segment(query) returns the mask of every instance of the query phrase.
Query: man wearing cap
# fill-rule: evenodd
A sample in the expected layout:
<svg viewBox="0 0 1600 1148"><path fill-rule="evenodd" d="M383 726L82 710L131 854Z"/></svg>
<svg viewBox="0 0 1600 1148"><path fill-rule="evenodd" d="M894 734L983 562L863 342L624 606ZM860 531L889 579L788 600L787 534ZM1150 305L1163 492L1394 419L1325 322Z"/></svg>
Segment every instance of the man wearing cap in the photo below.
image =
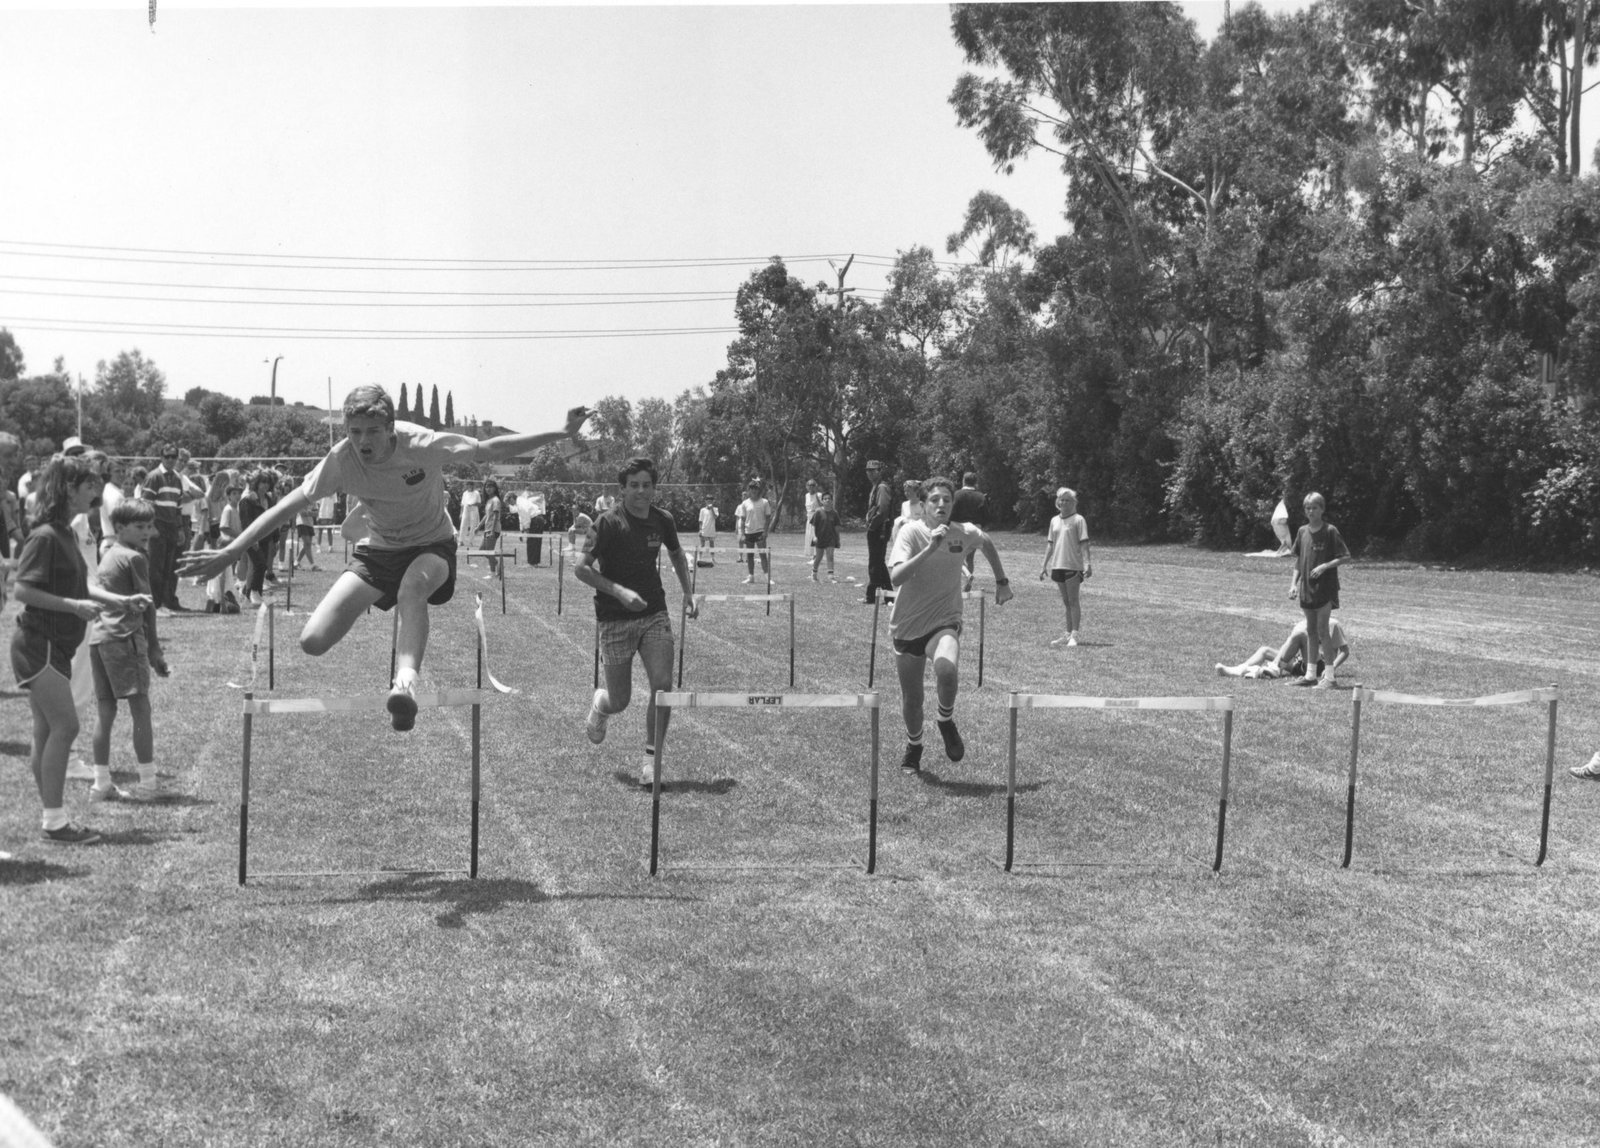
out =
<svg viewBox="0 0 1600 1148"><path fill-rule="evenodd" d="M886 559L889 537L895 516L893 497L889 482L892 476L881 460L874 459L867 463L867 475L872 486L866 512L866 525L868 560L868 582L865 595L865 604L873 604L879 589L887 591L892 589Z"/></svg>

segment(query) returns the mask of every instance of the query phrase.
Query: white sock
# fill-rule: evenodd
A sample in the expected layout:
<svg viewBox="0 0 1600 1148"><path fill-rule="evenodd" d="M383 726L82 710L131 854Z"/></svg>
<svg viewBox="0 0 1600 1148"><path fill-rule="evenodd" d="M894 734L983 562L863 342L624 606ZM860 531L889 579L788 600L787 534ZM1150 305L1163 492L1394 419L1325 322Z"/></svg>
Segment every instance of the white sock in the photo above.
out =
<svg viewBox="0 0 1600 1148"><path fill-rule="evenodd" d="M42 828L47 831L57 830L68 824L68 818L63 808L44 808L43 813Z"/></svg>
<svg viewBox="0 0 1600 1148"><path fill-rule="evenodd" d="M112 772L110 766L95 764L94 769L95 776L93 784L95 788L104 790L113 786Z"/></svg>

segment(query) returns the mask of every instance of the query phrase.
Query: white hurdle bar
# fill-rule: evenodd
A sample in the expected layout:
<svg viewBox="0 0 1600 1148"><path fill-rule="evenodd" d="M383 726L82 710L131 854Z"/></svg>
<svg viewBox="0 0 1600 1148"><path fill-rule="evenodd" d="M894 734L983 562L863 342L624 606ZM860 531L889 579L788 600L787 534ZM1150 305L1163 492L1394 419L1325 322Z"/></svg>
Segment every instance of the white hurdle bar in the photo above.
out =
<svg viewBox="0 0 1600 1148"><path fill-rule="evenodd" d="M697 610L706 602L765 602L768 616L773 602L787 603L789 610L789 687L793 688L795 684L795 602L793 594L741 595L728 594L723 595L693 594L684 603L680 615L680 633L678 645L678 667L677 686L681 689L683 682L684 652L687 638L688 603L692 598Z"/></svg>
<svg viewBox="0 0 1600 1148"><path fill-rule="evenodd" d="M977 687L983 686L987 590L977 589L962 592L962 600L979 600L978 654ZM879 628L879 613L881 604L894 602L896 592L879 588L875 593L869 656L869 671L867 685L869 689L874 685L876 644Z"/></svg>
<svg viewBox="0 0 1600 1148"><path fill-rule="evenodd" d="M387 694L345 697L258 698L248 691L243 698L243 730L241 792L239 819L238 884L243 887L248 881L248 845L251 763L254 717L276 714L377 712L386 710ZM481 777L481 706L496 696L495 692L482 689L483 653L480 643L478 654L479 688L414 694L419 709L469 705L472 709L471 738L471 822L468 876L476 880L478 868ZM312 877L356 875L365 872L394 873L390 870L375 871L287 872L258 873L256 877ZM414 873L459 872L463 870L409 870Z"/></svg>
<svg viewBox="0 0 1600 1148"><path fill-rule="evenodd" d="M1356 786L1362 706L1364 702L1437 707L1492 707L1536 703L1549 705L1540 836L1535 866L1542 866L1546 858L1555 756L1558 687L1553 684L1548 687L1461 699L1422 696L1365 688L1357 684L1352 691L1352 725L1344 851L1341 868L1349 868L1352 859Z"/></svg>
<svg viewBox="0 0 1600 1148"><path fill-rule="evenodd" d="M733 554L733 568L737 570L743 566L742 558L747 555L767 555L764 573L766 578L766 594L771 595L772 591L771 569L773 552L771 547L740 547L734 546L722 548L706 548L696 547L694 551L694 559L691 566L691 581L690 588L691 594L696 593L699 564L698 558L702 549L714 553ZM766 611L770 616L770 602Z"/></svg>
<svg viewBox="0 0 1600 1148"><path fill-rule="evenodd" d="M668 708L827 708L868 709L870 713L871 747L869 782L869 812L867 874L875 873L880 742L880 698L876 692L840 694L780 694L700 692L675 692L660 690L654 695L657 711L651 817L650 875L657 875L660 837L660 803Z"/></svg>
<svg viewBox="0 0 1600 1148"><path fill-rule="evenodd" d="M1009 872L1013 869L1018 711L1024 709L1080 708L1120 711L1149 710L1222 711L1224 718L1222 753L1221 782L1213 872L1220 872L1222 864L1231 761L1231 740L1234 699L1230 696L1171 697L1136 697L1118 698L1071 695L1048 695L1011 692L1008 701L1009 712L1005 871Z"/></svg>

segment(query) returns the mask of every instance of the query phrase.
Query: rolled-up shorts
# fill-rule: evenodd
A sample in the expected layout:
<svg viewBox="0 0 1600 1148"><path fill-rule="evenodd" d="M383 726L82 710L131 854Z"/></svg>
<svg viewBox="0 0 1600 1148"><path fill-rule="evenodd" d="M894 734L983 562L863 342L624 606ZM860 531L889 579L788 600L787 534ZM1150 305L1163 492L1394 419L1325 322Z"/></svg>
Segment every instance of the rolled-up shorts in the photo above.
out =
<svg viewBox="0 0 1600 1148"><path fill-rule="evenodd" d="M407 570L415 559L425 553L436 554L446 561L448 569L447 579L428 599L429 605L442 605L453 597L456 579L456 542L452 539L424 546L400 549L375 549L360 543L353 551L349 568L365 583L381 591L382 595L374 605L381 610L387 611L396 604L398 589Z"/></svg>
<svg viewBox="0 0 1600 1148"><path fill-rule="evenodd" d="M959 636L962 625L958 622L953 625L943 626L916 639L894 639L893 645L896 653L921 658L927 658L927 646L942 634L949 633Z"/></svg>
<svg viewBox="0 0 1600 1148"><path fill-rule="evenodd" d="M17 685L24 689L47 668L53 669L70 681L72 674L72 659L75 649L50 641L45 636L18 626L14 634L10 652L12 669Z"/></svg>
<svg viewBox="0 0 1600 1148"><path fill-rule="evenodd" d="M111 639L90 645L90 658L96 699L107 701L150 693L151 678L147 644L145 634L141 632L125 638Z"/></svg>
<svg viewBox="0 0 1600 1148"><path fill-rule="evenodd" d="M599 622L602 663L609 665L622 665L630 663L634 654L648 645L665 645L670 651L675 640L667 611L658 611L635 618Z"/></svg>

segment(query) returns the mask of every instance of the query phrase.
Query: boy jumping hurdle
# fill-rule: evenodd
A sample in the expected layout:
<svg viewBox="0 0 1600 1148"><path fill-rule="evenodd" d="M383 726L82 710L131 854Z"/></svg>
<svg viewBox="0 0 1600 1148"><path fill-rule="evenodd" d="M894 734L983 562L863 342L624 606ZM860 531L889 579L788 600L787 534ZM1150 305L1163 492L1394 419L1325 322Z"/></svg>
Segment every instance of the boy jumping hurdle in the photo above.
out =
<svg viewBox="0 0 1600 1148"><path fill-rule="evenodd" d="M501 436L481 441L462 435L436 432L395 418L393 401L381 386L369 385L353 389L342 404L346 437L306 476L301 485L254 521L221 550L194 552L186 558L181 573L205 578L231 566L251 545L323 498L341 491L359 500L368 518L369 534L355 546L351 563L310 616L299 641L304 652L317 657L333 647L369 607L400 609L394 679L387 703L395 731L411 730L417 711L414 695L428 636L429 606L445 604L453 595L456 576L456 533L445 510L443 466L447 464L497 461L528 453L566 437L575 439L591 412L584 406L572 408L563 431Z"/></svg>

